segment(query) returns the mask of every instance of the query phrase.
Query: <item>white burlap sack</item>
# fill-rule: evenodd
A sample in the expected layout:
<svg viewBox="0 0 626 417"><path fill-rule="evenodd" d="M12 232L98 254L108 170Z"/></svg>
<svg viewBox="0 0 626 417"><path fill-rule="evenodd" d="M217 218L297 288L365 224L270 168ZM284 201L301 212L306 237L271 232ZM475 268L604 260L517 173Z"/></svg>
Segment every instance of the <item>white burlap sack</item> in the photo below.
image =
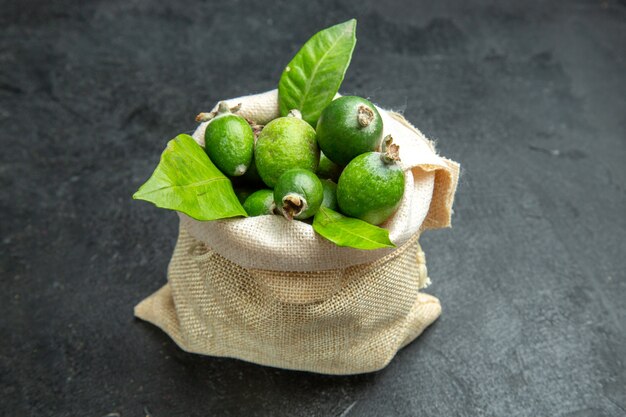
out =
<svg viewBox="0 0 626 417"><path fill-rule="evenodd" d="M316 234L308 223L288 221L280 216L268 216L200 222L181 214L179 239L168 269L168 284L136 307L135 315L163 328L183 350L209 355L233 357L271 366L333 374L349 374L373 371L384 367L400 348L417 336L440 315L439 300L417 291L428 283L424 258L417 240L421 230L449 226L452 206L459 170L458 164L437 155L431 142L399 115L379 108L384 124L384 135L391 134L399 147L406 183L403 200L397 212L384 224L397 248L368 251L339 247ZM262 125L279 116L277 90L265 93L228 100L231 106L241 104L240 114ZM206 123L202 123L192 135L202 146Z"/></svg>

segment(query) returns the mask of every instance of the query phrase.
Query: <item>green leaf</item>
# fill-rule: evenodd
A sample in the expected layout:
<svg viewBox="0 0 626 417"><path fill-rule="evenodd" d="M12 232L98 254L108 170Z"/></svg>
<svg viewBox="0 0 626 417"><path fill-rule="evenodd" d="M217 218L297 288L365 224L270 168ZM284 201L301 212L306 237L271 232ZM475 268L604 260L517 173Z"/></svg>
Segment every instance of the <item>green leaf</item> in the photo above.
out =
<svg viewBox="0 0 626 417"><path fill-rule="evenodd" d="M332 101L340 86L350 62L356 42L356 20L352 19L346 22L328 28L319 32L309 39L283 71L278 87L280 112L282 116L286 116L291 109L299 109L304 119L314 127L323 109Z"/></svg>
<svg viewBox="0 0 626 417"><path fill-rule="evenodd" d="M313 226L314 230L322 236L340 246L345 246L360 249L375 249L396 246L389 240L389 231L361 220L354 218L347 217L326 207L321 207L314 217Z"/></svg>
<svg viewBox="0 0 626 417"><path fill-rule="evenodd" d="M210 160L203 149L189 135L181 134L169 142L161 157L159 164L150 178L139 189L132 198L148 201L159 207L179 211L201 221L219 219L247 215L235 194L231 182Z"/></svg>

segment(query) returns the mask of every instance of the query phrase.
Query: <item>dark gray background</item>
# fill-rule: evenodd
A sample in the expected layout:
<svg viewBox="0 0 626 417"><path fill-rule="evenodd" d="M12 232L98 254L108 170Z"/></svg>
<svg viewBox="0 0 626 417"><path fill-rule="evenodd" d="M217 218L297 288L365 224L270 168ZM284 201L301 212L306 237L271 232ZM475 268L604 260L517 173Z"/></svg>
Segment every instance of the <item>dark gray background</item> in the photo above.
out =
<svg viewBox="0 0 626 417"><path fill-rule="evenodd" d="M0 414L7 416L146 416L268 416L626 416L626 197L626 3L622 1L521 2L311 1L265 1L176 2L135 0L89 1L0 0L0 273ZM426 233L422 240L434 285L427 290L441 299L444 311L440 320L380 373L350 377L332 377L267 368L230 359L203 357L182 352L159 329L133 319L132 306L161 286L176 236L177 216L129 197L152 171L167 140L194 127L193 116L220 99L273 89L285 64L314 31L357 16L359 41L342 92L367 96L380 105L398 110L438 143L441 153L464 164L455 207L454 229Z"/></svg>

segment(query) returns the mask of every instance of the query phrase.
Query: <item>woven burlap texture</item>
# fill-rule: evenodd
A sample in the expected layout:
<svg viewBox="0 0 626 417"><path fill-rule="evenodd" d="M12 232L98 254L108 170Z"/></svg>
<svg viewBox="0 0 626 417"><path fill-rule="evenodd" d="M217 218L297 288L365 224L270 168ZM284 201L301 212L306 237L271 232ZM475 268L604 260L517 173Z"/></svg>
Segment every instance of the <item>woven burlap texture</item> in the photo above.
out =
<svg viewBox="0 0 626 417"><path fill-rule="evenodd" d="M181 226L178 240L168 270L168 284L135 307L135 315L160 327L185 351L214 356L232 357L264 365L329 374L352 374L376 371L386 366L400 348L412 341L440 315L441 307L437 298L418 292L428 281L423 252L415 238L388 255L372 263L335 270L290 273L244 268L226 259L192 236Z"/></svg>
<svg viewBox="0 0 626 417"><path fill-rule="evenodd" d="M351 374L375 371L385 366L401 348L414 339L440 315L441 308L437 298L419 292L428 282L424 257L417 239L422 230L449 226L454 195L458 181L459 165L438 155L432 143L400 115L379 108L384 124L384 134L391 134L399 145L406 182L403 200L397 212L384 224L397 248L366 251L336 246L315 233L309 224L273 216L200 222L179 213L180 229L178 241L168 269L168 284L136 306L135 315L160 327L184 350L207 355L232 357L270 366L331 374ZM265 93L226 100L232 106L241 104L240 114L263 125L278 116L277 91L273 90ZM202 123L192 135L200 145L207 123Z"/></svg>

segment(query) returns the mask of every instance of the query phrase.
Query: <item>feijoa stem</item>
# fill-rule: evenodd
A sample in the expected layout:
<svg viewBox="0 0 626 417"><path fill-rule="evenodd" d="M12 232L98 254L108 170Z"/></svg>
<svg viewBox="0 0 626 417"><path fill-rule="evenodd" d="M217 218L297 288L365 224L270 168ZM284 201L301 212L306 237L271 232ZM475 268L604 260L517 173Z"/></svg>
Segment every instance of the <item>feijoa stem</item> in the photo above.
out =
<svg viewBox="0 0 626 417"><path fill-rule="evenodd" d="M288 112L287 117L294 117L298 119L302 119L302 113L297 109L293 109Z"/></svg>
<svg viewBox="0 0 626 417"><path fill-rule="evenodd" d="M242 104L240 103L233 107L229 107L229 105L223 101L218 103L218 107L217 110L210 112L202 112L197 115L195 119L198 122L205 122L210 120L214 118L219 115L224 114L234 113L238 112L241 108Z"/></svg>
<svg viewBox="0 0 626 417"><path fill-rule="evenodd" d="M362 127L366 127L370 125L370 124L374 119L374 112L368 107L364 105L360 105L357 110L357 120L360 126Z"/></svg>
<svg viewBox="0 0 626 417"><path fill-rule="evenodd" d="M217 114L220 114L231 113L230 107L229 107L227 103L222 101L223 102L219 102L218 105Z"/></svg>
<svg viewBox="0 0 626 417"><path fill-rule="evenodd" d="M281 210L284 217L289 220L293 220L293 218L297 216L305 210L308 206L305 198L298 194L288 194L282 198L282 210Z"/></svg>
<svg viewBox="0 0 626 417"><path fill-rule="evenodd" d="M399 145L393 143L393 139L391 135L387 135L383 140L381 148L382 151L381 156L382 161L386 164L391 164L396 163L400 161L399 150Z"/></svg>

